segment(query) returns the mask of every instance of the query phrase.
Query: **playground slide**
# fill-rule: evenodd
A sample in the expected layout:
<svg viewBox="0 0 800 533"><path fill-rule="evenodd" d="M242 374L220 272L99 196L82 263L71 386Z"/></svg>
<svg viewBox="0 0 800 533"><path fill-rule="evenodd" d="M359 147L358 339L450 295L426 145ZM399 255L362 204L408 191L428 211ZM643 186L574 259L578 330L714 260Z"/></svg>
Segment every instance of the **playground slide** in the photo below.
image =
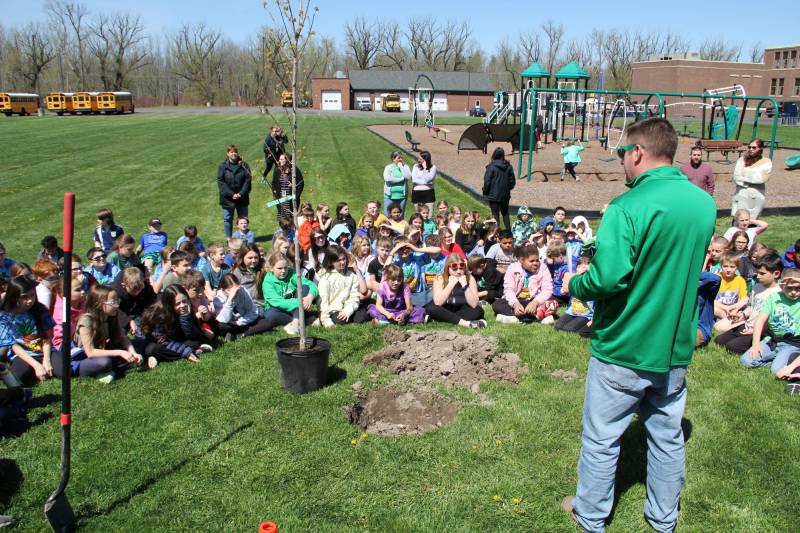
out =
<svg viewBox="0 0 800 533"><path fill-rule="evenodd" d="M487 146L490 142L509 142L515 150L519 150L519 135L520 125L496 124L486 124L478 123L470 126L464 131L458 143L458 151L463 150L480 150L485 151Z"/></svg>
<svg viewBox="0 0 800 533"><path fill-rule="evenodd" d="M800 169L800 154L795 154L797 155L790 156L786 158L785 163L786 167L791 170Z"/></svg>

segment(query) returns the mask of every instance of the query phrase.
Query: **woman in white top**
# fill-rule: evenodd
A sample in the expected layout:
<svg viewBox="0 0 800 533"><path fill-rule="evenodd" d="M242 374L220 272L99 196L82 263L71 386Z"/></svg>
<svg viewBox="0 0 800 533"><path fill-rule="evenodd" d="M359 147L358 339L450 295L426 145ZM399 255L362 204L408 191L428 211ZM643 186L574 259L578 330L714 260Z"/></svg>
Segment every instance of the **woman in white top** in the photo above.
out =
<svg viewBox="0 0 800 533"><path fill-rule="evenodd" d="M436 166L432 164L430 152L424 150L420 152L417 163L412 167L412 178L413 186L411 200L414 205L421 204L426 204L430 212L434 212L435 194L433 183L437 172Z"/></svg>
<svg viewBox="0 0 800 533"><path fill-rule="evenodd" d="M747 153L737 161L733 172L733 177L736 187L732 202L732 217L739 209L746 209L753 219L757 219L763 208L765 201L766 183L769 179L772 168L772 163L770 159L763 156L763 149L764 145L762 139L754 139L749 143Z"/></svg>

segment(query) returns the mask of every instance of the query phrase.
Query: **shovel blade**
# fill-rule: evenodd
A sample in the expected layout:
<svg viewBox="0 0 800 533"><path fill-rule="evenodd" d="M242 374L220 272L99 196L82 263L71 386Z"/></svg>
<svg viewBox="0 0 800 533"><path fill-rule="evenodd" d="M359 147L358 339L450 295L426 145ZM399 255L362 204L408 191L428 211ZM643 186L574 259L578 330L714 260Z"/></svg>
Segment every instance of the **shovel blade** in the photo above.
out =
<svg viewBox="0 0 800 533"><path fill-rule="evenodd" d="M75 531L75 516L67 497L63 491L53 500L46 501L45 509L45 513L54 532L59 533L65 533Z"/></svg>

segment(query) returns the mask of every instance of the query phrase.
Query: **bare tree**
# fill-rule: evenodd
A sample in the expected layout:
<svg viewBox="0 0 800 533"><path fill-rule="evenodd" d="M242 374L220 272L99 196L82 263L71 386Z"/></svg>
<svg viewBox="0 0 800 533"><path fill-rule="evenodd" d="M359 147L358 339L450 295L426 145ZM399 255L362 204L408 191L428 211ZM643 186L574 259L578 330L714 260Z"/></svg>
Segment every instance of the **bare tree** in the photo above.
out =
<svg viewBox="0 0 800 533"><path fill-rule="evenodd" d="M94 37L91 47L92 52L98 60L100 69L100 77L105 90L119 90L125 87L127 76L132 72L146 65L148 61L147 52L142 45L146 38L140 17L124 13L119 13L110 18L101 14L91 27Z"/></svg>
<svg viewBox="0 0 800 533"><path fill-rule="evenodd" d="M74 42L76 47L77 57L73 69L78 77L79 85L84 89L88 87L88 83L89 67L87 53L87 46L90 35L88 25L85 20L88 15L88 10L84 5L74 2L72 3L62 3L62 12L67 18L72 29Z"/></svg>
<svg viewBox="0 0 800 533"><path fill-rule="evenodd" d="M375 59L381 49L381 34L379 26L376 22L368 21L364 17L359 17L350 22L345 25L345 44L351 53L355 61L356 67L361 70L366 70L374 67Z"/></svg>
<svg viewBox="0 0 800 533"><path fill-rule="evenodd" d="M606 35L603 45L603 50L606 63L606 67L609 75L608 86L609 89L628 89L630 82L630 78L633 48L633 44L629 33L616 30L611 30Z"/></svg>
<svg viewBox="0 0 800 533"><path fill-rule="evenodd" d="M545 34L547 43L545 56L546 58L546 69L552 73L557 61L563 41L565 30L564 25L558 24L551 20L548 20L541 24L541 31Z"/></svg>
<svg viewBox="0 0 800 533"><path fill-rule="evenodd" d="M185 25L172 37L170 51L175 61L174 72L189 83L191 87L197 90L207 103L214 105L222 61L218 48L222 33L207 28L202 22L194 25Z"/></svg>
<svg viewBox="0 0 800 533"><path fill-rule="evenodd" d="M68 57L70 41L70 29L68 20L62 3L51 1L45 4L45 11L48 17L55 45L55 50L56 62L58 71L59 85L60 90L70 90L69 77L69 73L70 69Z"/></svg>
<svg viewBox="0 0 800 533"><path fill-rule="evenodd" d="M376 60L376 66L399 70L404 70L408 64L409 58L408 50L404 44L405 35L400 26L393 21L384 21L379 23L378 30L382 38L380 42L379 54Z"/></svg>
<svg viewBox="0 0 800 533"><path fill-rule="evenodd" d="M738 61L742 51L742 43L730 44L722 37L705 39L700 46L699 52L702 59L716 61Z"/></svg>
<svg viewBox="0 0 800 533"><path fill-rule="evenodd" d="M52 61L55 56L51 42L38 23L30 23L14 33L13 40L14 46L18 52L18 60L17 69L29 89L38 94L40 90L40 82L43 70Z"/></svg>
<svg viewBox="0 0 800 533"><path fill-rule="evenodd" d="M759 41L752 45L750 50L749 57L750 62L755 63L762 63L764 60L764 49L762 43Z"/></svg>

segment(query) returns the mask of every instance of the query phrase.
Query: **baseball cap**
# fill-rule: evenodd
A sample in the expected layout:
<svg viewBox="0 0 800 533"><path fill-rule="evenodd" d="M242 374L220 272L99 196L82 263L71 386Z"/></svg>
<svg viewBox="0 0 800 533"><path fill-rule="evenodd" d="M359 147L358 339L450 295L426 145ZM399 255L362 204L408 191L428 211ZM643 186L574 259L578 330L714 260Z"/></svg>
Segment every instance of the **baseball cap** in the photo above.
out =
<svg viewBox="0 0 800 533"><path fill-rule="evenodd" d="M148 223L148 225L153 226L157 225L161 225L161 220L158 218L152 218Z"/></svg>

